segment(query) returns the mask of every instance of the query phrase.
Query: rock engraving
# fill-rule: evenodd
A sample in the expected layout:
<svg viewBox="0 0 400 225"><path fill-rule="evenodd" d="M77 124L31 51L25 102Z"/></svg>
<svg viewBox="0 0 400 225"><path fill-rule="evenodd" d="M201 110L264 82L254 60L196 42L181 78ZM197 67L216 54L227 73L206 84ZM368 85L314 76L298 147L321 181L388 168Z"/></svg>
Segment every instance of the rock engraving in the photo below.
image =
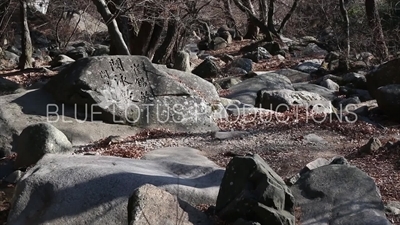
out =
<svg viewBox="0 0 400 225"><path fill-rule="evenodd" d="M100 71L101 78L105 81L105 85L115 90L113 91L118 90L122 92L116 94L109 93L108 96L112 96L112 99L109 99L111 102L130 103L125 100L129 100L132 102L146 102L150 100L153 96L151 88L147 77L147 73L145 69L145 64L135 63L129 66L129 70L125 70L124 66L121 59L117 58L118 59L110 59L109 64L110 65L109 70L105 69Z"/></svg>

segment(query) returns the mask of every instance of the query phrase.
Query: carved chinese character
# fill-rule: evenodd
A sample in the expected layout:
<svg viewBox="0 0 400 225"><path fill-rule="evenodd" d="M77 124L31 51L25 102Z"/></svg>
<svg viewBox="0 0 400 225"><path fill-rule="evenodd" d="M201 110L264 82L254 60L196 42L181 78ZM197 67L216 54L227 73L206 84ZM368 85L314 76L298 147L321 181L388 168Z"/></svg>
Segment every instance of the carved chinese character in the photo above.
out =
<svg viewBox="0 0 400 225"><path fill-rule="evenodd" d="M119 58L115 59L110 59L110 66L112 71L118 70L123 71L125 71L122 64L122 60Z"/></svg>
<svg viewBox="0 0 400 225"><path fill-rule="evenodd" d="M101 71L99 72L102 79L103 78L104 79L105 78L109 79L110 78L109 74L107 70L103 70L105 71Z"/></svg>
<svg viewBox="0 0 400 225"><path fill-rule="evenodd" d="M128 78L122 74L120 74L120 78L122 83L125 85L130 84L134 84L126 79Z"/></svg>
<svg viewBox="0 0 400 225"><path fill-rule="evenodd" d="M135 63L131 65L131 67L132 71L135 75L140 74L140 64L135 64Z"/></svg>

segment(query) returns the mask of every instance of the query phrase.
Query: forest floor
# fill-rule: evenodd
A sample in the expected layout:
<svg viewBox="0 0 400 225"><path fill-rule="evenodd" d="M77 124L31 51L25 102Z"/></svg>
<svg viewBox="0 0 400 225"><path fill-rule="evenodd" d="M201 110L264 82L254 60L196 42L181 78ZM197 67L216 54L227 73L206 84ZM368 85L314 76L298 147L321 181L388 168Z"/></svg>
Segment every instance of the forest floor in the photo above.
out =
<svg viewBox="0 0 400 225"><path fill-rule="evenodd" d="M353 123L341 122L335 119L320 123L311 120L305 121L305 112L301 112L300 118L294 116L294 112L287 112L269 120L256 115L219 121L219 125L222 131L235 131L234 137L225 139L218 138L213 134L190 135L186 134L172 134L162 130L146 132L115 142L100 140L79 150L75 154L97 154L133 158L140 158L144 153L161 147L180 146L192 147L201 150L208 158L224 168L234 155L242 155L250 152L259 154L284 180L294 175L309 162L321 157L329 159L335 156L344 156L352 164L364 171L374 179L381 192L383 201L400 201L400 146L389 148L383 148L371 154L365 155L359 154L358 150L372 137L378 137L384 146L388 141L395 142L400 140L400 130L398 125L388 121L383 116L375 118L382 126L378 127L361 121ZM25 87L29 87L34 82L48 78L53 75L38 69L28 71L0 71L0 76L17 82ZM5 224L9 209L14 186L2 184L0 188L0 224ZM254 65L256 71L266 71L291 66L295 61L273 59L267 62L258 63ZM247 41L234 44L223 51L209 53L213 55L226 53L231 54L237 52L240 47L244 45ZM389 220L394 224L400 224L400 216L394 216L388 215ZM283 116L290 118L287 122L281 122L276 119ZM1 159L1 163L13 159Z"/></svg>

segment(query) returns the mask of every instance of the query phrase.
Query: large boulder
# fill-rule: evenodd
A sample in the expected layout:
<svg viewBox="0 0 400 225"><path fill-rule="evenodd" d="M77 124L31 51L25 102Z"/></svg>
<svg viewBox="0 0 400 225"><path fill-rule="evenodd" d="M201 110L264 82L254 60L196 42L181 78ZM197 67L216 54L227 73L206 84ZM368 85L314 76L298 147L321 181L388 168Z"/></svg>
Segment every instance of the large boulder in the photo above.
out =
<svg viewBox="0 0 400 225"><path fill-rule="evenodd" d="M95 56L108 55L110 51L110 47L105 45L97 44L93 46L94 48L94 50L91 56Z"/></svg>
<svg viewBox="0 0 400 225"><path fill-rule="evenodd" d="M270 109L276 111L282 112L286 111L295 106L299 107L310 108L315 112L322 113L333 113L333 107L329 101L320 95L315 93L304 91L281 90L277 90L269 91L263 90L258 93L258 97L256 101L256 105L266 109Z"/></svg>
<svg viewBox="0 0 400 225"><path fill-rule="evenodd" d="M211 43L211 46L213 50L220 50L226 48L228 45L228 43L224 38L220 37L215 37Z"/></svg>
<svg viewBox="0 0 400 225"><path fill-rule="evenodd" d="M394 119L399 120L400 120L399 116L400 114L400 84L390 84L392 85L388 85L379 87L375 93L376 94L376 98L379 108L386 114Z"/></svg>
<svg viewBox="0 0 400 225"><path fill-rule="evenodd" d="M178 70L186 72L190 72L191 70L190 62L190 58L189 53L188 53L185 51L181 51L176 54L176 55L173 68Z"/></svg>
<svg viewBox="0 0 400 225"><path fill-rule="evenodd" d="M221 72L220 68L218 66L212 59L208 58L207 57L204 61L195 68L192 71L192 73L202 78L210 78L218 76Z"/></svg>
<svg viewBox="0 0 400 225"><path fill-rule="evenodd" d="M377 90L379 87L391 84L400 84L399 68L400 62L400 58L399 58L392 60L383 64L376 68L366 75L367 82L367 86L370 93L373 98L376 98Z"/></svg>
<svg viewBox="0 0 400 225"><path fill-rule="evenodd" d="M12 94L10 93L15 93L15 91L23 87L17 83L14 82L1 77L0 78L0 96L3 95Z"/></svg>
<svg viewBox="0 0 400 225"><path fill-rule="evenodd" d="M296 91L306 91L318 94L331 101L335 99L336 98L335 91L329 89L325 87L319 85L308 83L297 83L293 84L293 86Z"/></svg>
<svg viewBox="0 0 400 225"><path fill-rule="evenodd" d="M82 47L78 47L67 52L66 53L67 56L75 60L77 60L83 58L88 57L88 54L85 48L81 46Z"/></svg>
<svg viewBox="0 0 400 225"><path fill-rule="evenodd" d="M254 73L260 74L269 73L273 73L285 76L293 83L304 82L312 80L310 74L305 73L297 70L289 69L280 69L278 70L266 72L258 71Z"/></svg>
<svg viewBox="0 0 400 225"><path fill-rule="evenodd" d="M243 58L247 58L252 60L253 62L257 63L261 61L266 59L270 59L272 56L266 49L262 47L258 47L256 51L249 52L244 54Z"/></svg>
<svg viewBox="0 0 400 225"><path fill-rule="evenodd" d="M365 76L361 74L352 72L350 73L345 74L342 76L343 82L345 84L353 86L354 88L363 89L367 89L367 81Z"/></svg>
<svg viewBox="0 0 400 225"><path fill-rule="evenodd" d="M49 123L38 123L40 124L31 125L25 128L20 135L17 142L16 146L13 150L18 154L15 163L15 168L25 168L35 163L41 159L45 154L50 153L70 153L73 151L72 146L66 135Z"/></svg>
<svg viewBox="0 0 400 225"><path fill-rule="evenodd" d="M222 25L217 31L217 33L219 36L224 38L224 34L227 32L229 32L232 38L236 38L236 33L235 29L230 28L226 25Z"/></svg>
<svg viewBox="0 0 400 225"><path fill-rule="evenodd" d="M18 56L22 55L22 51L17 48L17 47L13 45L9 45L11 46L8 46L6 50L12 53L13 53Z"/></svg>
<svg viewBox="0 0 400 225"><path fill-rule="evenodd" d="M294 225L294 199L289 189L279 175L277 175L261 157L256 154L251 156L235 157L229 163L222 181L215 209L217 215L221 218L230 222L233 222L239 219L256 222L262 225Z"/></svg>
<svg viewBox="0 0 400 225"><path fill-rule="evenodd" d="M325 87L330 90L335 91L339 91L340 86L336 83L330 79L323 79L321 83L319 84L324 87Z"/></svg>
<svg viewBox="0 0 400 225"><path fill-rule="evenodd" d="M93 36L97 33L103 32L107 32L107 25L101 21L92 16L89 12L85 12L84 10L81 10L77 11L72 11L64 12L62 16L62 18L66 20L71 28L76 28L77 30L78 31L87 33L89 36Z"/></svg>
<svg viewBox="0 0 400 225"><path fill-rule="evenodd" d="M339 64L340 55L339 53L332 51L333 52L329 52L325 57L324 61L321 66L321 69L323 69L328 72L334 72L338 70L340 63Z"/></svg>
<svg viewBox="0 0 400 225"><path fill-rule="evenodd" d="M61 103L74 105L82 112L89 114L88 118L94 120L100 119L105 122L127 124L143 128L165 128L173 131L192 132L203 132L217 129L212 117L212 104L218 103L219 96L212 84L189 73L180 73L175 70L169 70L161 71L152 64L147 57L139 56L99 56L95 57L84 58L77 61L63 70L49 81L44 88L51 93L55 100ZM201 89L195 88L202 85Z"/></svg>
<svg viewBox="0 0 400 225"><path fill-rule="evenodd" d="M150 152L142 160L105 156L90 156L46 154L33 168L29 169L16 186L15 195L9 215L7 224L25 224L27 220L31 224L128 224L128 201L134 190L145 184L151 184L167 191L193 206L201 204L215 204L224 170L202 155L200 151L190 148L179 147L161 149Z"/></svg>
<svg viewBox="0 0 400 225"><path fill-rule="evenodd" d="M299 65L294 66L294 69L297 70L302 71L300 72L310 73L310 74L315 72L319 70L320 67L323 60L315 59L311 60L305 60L305 61L298 64Z"/></svg>
<svg viewBox="0 0 400 225"><path fill-rule="evenodd" d="M17 66L19 62L19 56L16 54L12 52L8 51L3 51L3 55L2 53L4 59L8 61L9 65L7 66L12 67Z"/></svg>
<svg viewBox="0 0 400 225"><path fill-rule="evenodd" d="M313 43L309 43L302 51L302 55L308 57L325 57L328 53L327 51L319 47L317 44Z"/></svg>
<svg viewBox="0 0 400 225"><path fill-rule="evenodd" d="M346 165L338 165L334 164L320 167L304 173L291 189L296 200L296 204L300 207L301 216L300 217L302 225L320 224L341 225L389 225L390 223L387 219L384 212L384 206L374 180L358 168Z"/></svg>
<svg viewBox="0 0 400 225"><path fill-rule="evenodd" d="M225 77L227 78L223 78L213 81L217 84L223 89L227 89L241 82L243 82L242 81L241 77Z"/></svg>
<svg viewBox="0 0 400 225"><path fill-rule="evenodd" d="M283 89L294 90L289 79L285 76L273 73L265 73L267 74L262 74L249 79L247 79L240 83L231 87L228 89L229 93L226 97L227 98L238 100L246 104L255 106L256 102L257 95L260 90L279 90Z"/></svg>
<svg viewBox="0 0 400 225"><path fill-rule="evenodd" d="M50 93L42 89L33 89L7 95L0 96L0 150L2 149L6 152L10 152L12 148L17 142L17 137L27 126L42 123L49 123L54 126L65 134L74 147L85 145L97 140L105 138L111 135L118 135L124 137L131 136L141 131L140 128L129 126L122 124L115 124L105 123L99 120L90 121L84 113L77 112L76 108L72 105L61 105L56 103Z"/></svg>
<svg viewBox="0 0 400 225"><path fill-rule="evenodd" d="M219 33L219 37L223 38L228 44L231 44L233 40L231 33L229 31L225 31L221 33Z"/></svg>
<svg viewBox="0 0 400 225"><path fill-rule="evenodd" d="M54 58L50 63L51 66L53 67L64 66L72 63L76 61L75 60L65 55L61 54L60 54L55 57Z"/></svg>
<svg viewBox="0 0 400 225"><path fill-rule="evenodd" d="M128 202L128 225L144 224L167 224L198 225L208 225L212 223L205 214L177 197L151 184L145 184L134 191Z"/></svg>
<svg viewBox="0 0 400 225"><path fill-rule="evenodd" d="M240 68L247 72L253 71L252 70L252 60L247 58L236 58L238 59L234 59L229 66L229 67L234 68Z"/></svg>
<svg viewBox="0 0 400 225"><path fill-rule="evenodd" d="M296 183L301 176L310 171L318 168L323 166L335 164L346 165L350 165L349 163L344 157L340 156L335 156L329 160L325 158L318 158L310 162L304 167L295 175L291 177L287 180L288 185L292 185ZM322 138L313 134L309 134L305 136L304 137L305 141L309 143L317 144L318 143L323 145L326 146L327 142Z"/></svg>
<svg viewBox="0 0 400 225"><path fill-rule="evenodd" d="M1 126L0 135L0 158L2 158L11 154L12 145L11 144L13 139L13 135L14 137L16 136L18 132L14 129L8 126L8 125L7 121L3 119L1 113L2 113L0 109L0 128Z"/></svg>

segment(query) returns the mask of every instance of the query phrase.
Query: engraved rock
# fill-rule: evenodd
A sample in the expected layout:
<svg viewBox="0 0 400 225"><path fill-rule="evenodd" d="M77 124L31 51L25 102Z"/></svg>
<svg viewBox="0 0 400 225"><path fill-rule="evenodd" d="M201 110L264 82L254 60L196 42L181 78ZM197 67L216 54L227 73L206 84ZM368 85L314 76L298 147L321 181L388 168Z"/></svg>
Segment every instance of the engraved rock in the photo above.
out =
<svg viewBox="0 0 400 225"><path fill-rule="evenodd" d="M213 105L219 103L219 97L213 85L202 79L198 79L191 74L165 68L151 63L148 58L141 56L98 56L78 60L66 68L48 82L44 88L52 94L59 103L75 105L77 111L86 113L87 120L101 120L108 123L121 123L146 128L164 128L177 131L203 132L218 129L213 119Z"/></svg>

